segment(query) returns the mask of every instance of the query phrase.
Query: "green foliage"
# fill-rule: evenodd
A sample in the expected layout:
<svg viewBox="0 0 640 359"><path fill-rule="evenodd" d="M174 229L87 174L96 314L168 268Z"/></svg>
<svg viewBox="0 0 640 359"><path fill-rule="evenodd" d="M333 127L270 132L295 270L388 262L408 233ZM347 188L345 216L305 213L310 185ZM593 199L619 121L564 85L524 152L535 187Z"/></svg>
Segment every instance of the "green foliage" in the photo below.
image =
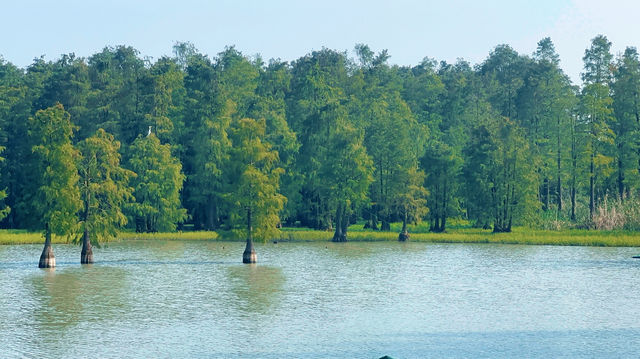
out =
<svg viewBox="0 0 640 359"><path fill-rule="evenodd" d="M4 208L0 208L0 220L1 220L6 217L9 213L10 212L10 208L8 206L4 206ZM0 201L3 201L6 197L6 193L3 189L1 192L0 190ZM4 149L5 148L0 146L0 153L4 150ZM0 162L4 161L4 157L0 157Z"/></svg>
<svg viewBox="0 0 640 359"><path fill-rule="evenodd" d="M44 228L49 233L60 235L71 235L77 227L77 213L80 209L82 204L78 187L79 176L76 164L80 154L73 146L71 142L74 127L71 123L69 114L60 103L45 110L38 111L35 116L29 119L29 142L33 144L33 171L31 179L36 191L30 203L32 207L32 212L39 220L39 227Z"/></svg>
<svg viewBox="0 0 640 359"><path fill-rule="evenodd" d="M280 223L279 214L287 199L279 193L279 179L284 170L278 166L278 154L265 139L266 135L266 125L264 120L255 120L247 118L235 122L232 131L231 137L233 144L229 166L228 179L229 186L226 198L231 203L232 209L231 215L232 223L239 233L250 238L254 235L259 238L266 240L277 236L279 232L277 227Z"/></svg>
<svg viewBox="0 0 640 359"><path fill-rule="evenodd" d="M249 58L231 46L211 58L198 52L191 43L176 43L173 56L152 61L128 46L107 47L86 59L67 54L52 62L39 57L24 70L0 59L0 145L5 161L0 161L0 223L1 227L41 229L49 220L59 233L73 230L78 200L74 164L81 164L83 194L96 214L80 210L82 225L100 233L98 241L112 236L125 219L117 209L129 195L126 186L120 188L114 176L110 178L120 190L108 191L111 185L97 163L79 162L70 137L75 130L83 153L96 153L98 147L109 148L108 163L116 167L117 152L138 176L129 180L138 200L124 211L140 231L172 230L183 221L195 229L223 230L238 229L247 206L251 185L263 188L262 208L270 208L255 228L274 228L275 223L335 230L334 239L343 240L351 222L366 220L374 229L380 220L387 231L392 221L428 219L431 231L444 231L452 220L463 219L501 231L540 219L548 227L594 226L591 220L606 199L633 203L640 189L640 99L640 61L636 50L630 47L614 61L609 40L598 34L585 52L584 86L573 86L562 70L551 38L542 39L531 57L520 54L508 45L497 45L482 63L473 66L462 59L453 64L426 58L415 66L400 67L387 64L390 54L385 50L376 53L364 43L355 46L355 59L346 53L322 48L289 63L273 60L265 64L259 55ZM251 153L269 153L269 165L249 166ZM261 139L257 142L243 142L244 135ZM83 141L100 129L98 137Z"/></svg>
<svg viewBox="0 0 640 359"><path fill-rule="evenodd" d="M181 207L180 194L185 177L181 170L181 165L177 159L171 155L170 145L162 145L157 137L153 133L145 137L139 136L133 143L129 151L131 156L128 166L137 176L131 177L130 184L134 191L135 202L129 205L129 214L134 218L137 231L142 232L175 231L177 223L181 223L187 219L186 210Z"/></svg>
<svg viewBox="0 0 640 359"><path fill-rule="evenodd" d="M117 230L128 222L122 210L125 204L133 199L132 193L133 188L129 187L129 179L136 174L120 167L120 143L114 140L113 136L100 128L93 136L86 139L78 145L81 155L81 159L78 166L80 177L80 192L84 207L81 216L80 229L78 239L86 230L90 235L90 239L94 244L115 239L118 234Z"/></svg>
<svg viewBox="0 0 640 359"><path fill-rule="evenodd" d="M470 215L484 226L492 223L494 232L510 232L513 225L527 223L527 219L531 219L539 203L535 199L535 191L536 175L532 165L528 158L528 146L518 127L514 122L504 118L498 118L474 129L472 137L465 151L467 157L464 172L468 179L466 192L473 210Z"/></svg>

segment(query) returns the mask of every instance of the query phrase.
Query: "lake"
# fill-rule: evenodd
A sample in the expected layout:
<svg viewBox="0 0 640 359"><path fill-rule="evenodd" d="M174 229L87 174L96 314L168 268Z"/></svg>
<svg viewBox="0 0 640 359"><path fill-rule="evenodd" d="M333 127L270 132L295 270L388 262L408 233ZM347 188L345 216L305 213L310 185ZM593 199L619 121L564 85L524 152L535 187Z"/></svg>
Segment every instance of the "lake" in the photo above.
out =
<svg viewBox="0 0 640 359"><path fill-rule="evenodd" d="M42 245L0 246L0 358L84 358L378 358L386 354L394 358L500 358L509 357L550 358L637 357L640 346L640 261L630 257L640 254L639 248L614 248L377 242L369 243L257 243L258 265L242 265L243 243L180 241L125 241L94 249L95 265L80 266L80 246L54 245L58 266L54 271L36 268Z"/></svg>

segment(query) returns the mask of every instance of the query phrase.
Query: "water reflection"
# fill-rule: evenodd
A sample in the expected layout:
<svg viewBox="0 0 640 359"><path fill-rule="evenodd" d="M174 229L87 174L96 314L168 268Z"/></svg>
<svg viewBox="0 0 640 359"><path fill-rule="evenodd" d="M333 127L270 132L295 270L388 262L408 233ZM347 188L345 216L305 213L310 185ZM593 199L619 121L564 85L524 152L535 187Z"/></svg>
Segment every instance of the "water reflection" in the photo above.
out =
<svg viewBox="0 0 640 359"><path fill-rule="evenodd" d="M237 300L230 301L237 306L238 310L250 313L257 313L264 314L269 312L278 302L282 294L285 279L281 268L252 264L227 267L227 275L228 279L231 284L231 290L235 295Z"/></svg>
<svg viewBox="0 0 640 359"><path fill-rule="evenodd" d="M119 268L96 266L84 266L79 268L55 269L43 270L29 279L27 289L31 292L30 296L37 302L33 307L32 317L35 328L41 330L45 334L52 330L63 331L76 325L81 322L90 322L103 321L115 318L126 310L127 305L124 296L126 273L123 269Z"/></svg>

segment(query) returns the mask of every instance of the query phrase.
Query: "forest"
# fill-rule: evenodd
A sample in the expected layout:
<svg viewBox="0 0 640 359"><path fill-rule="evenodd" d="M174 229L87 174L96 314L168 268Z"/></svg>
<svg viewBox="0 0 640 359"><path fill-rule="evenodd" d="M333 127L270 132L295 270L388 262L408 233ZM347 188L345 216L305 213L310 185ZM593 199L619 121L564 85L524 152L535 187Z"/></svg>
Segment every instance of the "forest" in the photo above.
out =
<svg viewBox="0 0 640 359"><path fill-rule="evenodd" d="M289 62L244 55L232 46L213 57L201 53L189 42L174 44L173 56L150 60L129 46L107 47L86 59L68 53L51 62L38 57L24 70L0 58L0 169L1 227L43 231L48 242L52 234L72 235L85 246L114 237L122 227L144 233L194 229L224 231L270 239L283 226L307 227L334 231L333 241L347 241L347 226L360 220L371 230L389 231L391 222L403 222L400 239L407 238L407 224L425 220L433 232L445 231L450 219L464 219L476 226L504 233L521 224L549 228L640 229L640 58L633 46L614 57L607 37L598 34L585 51L581 87L574 85L562 69L551 38L541 39L533 55L520 54L508 45L497 45L480 64L473 65L461 59L454 64L427 58L413 67L390 65L388 51L374 52L366 45L356 44L353 54L324 48Z"/></svg>

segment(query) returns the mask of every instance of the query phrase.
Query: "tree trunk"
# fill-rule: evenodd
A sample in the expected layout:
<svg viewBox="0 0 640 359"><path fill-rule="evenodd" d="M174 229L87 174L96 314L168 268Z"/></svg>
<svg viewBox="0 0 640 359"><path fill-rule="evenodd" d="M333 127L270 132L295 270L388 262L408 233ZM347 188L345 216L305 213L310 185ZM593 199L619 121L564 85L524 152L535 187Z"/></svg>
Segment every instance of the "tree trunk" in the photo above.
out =
<svg viewBox="0 0 640 359"><path fill-rule="evenodd" d="M545 207L544 210L547 211L550 209L550 180L547 178L544 179L545 194L544 207Z"/></svg>
<svg viewBox="0 0 640 359"><path fill-rule="evenodd" d="M390 231L390 221L389 223L388 218L383 218L382 221L381 227L381 231Z"/></svg>
<svg viewBox="0 0 640 359"><path fill-rule="evenodd" d="M576 221L576 189L574 184L571 189L571 213L570 218L571 216L571 221Z"/></svg>
<svg viewBox="0 0 640 359"><path fill-rule="evenodd" d="M622 160L620 157L618 160L618 181L617 179L618 184L618 188L619 198L622 200L625 196L624 197L625 190L624 181L625 183L624 177L624 173Z"/></svg>
<svg viewBox="0 0 640 359"><path fill-rule="evenodd" d="M251 208L247 208L247 229L248 233L247 238L246 245L245 249L243 253L243 263L257 263L257 255L253 244L252 235L252 217L251 219L252 213Z"/></svg>
<svg viewBox="0 0 640 359"><path fill-rule="evenodd" d="M212 199L210 197L209 199L209 203L207 203L206 208L206 229L211 231L216 229L216 224L217 220L216 215L216 210L215 205Z"/></svg>
<svg viewBox="0 0 640 359"><path fill-rule="evenodd" d="M44 246L39 262L39 268L52 268L56 266L55 256L51 244L51 232L49 229L49 225L48 222L45 226L45 242Z"/></svg>
<svg viewBox="0 0 640 359"><path fill-rule="evenodd" d="M345 226L343 222L347 220L344 215L346 211L343 207L343 203L339 203L336 212L336 223L334 235L332 239L333 242L346 242L346 234L344 231L346 230Z"/></svg>
<svg viewBox="0 0 640 359"><path fill-rule="evenodd" d="M593 220L593 216L595 211L595 176L594 157L594 153L592 153L590 157L590 186L589 193L590 197L589 202L589 206L590 220Z"/></svg>
<svg viewBox="0 0 640 359"><path fill-rule="evenodd" d="M403 223L401 232L399 234L399 238L398 236L399 241L405 241L409 239L411 237L410 236L407 230L407 213L406 209L405 209L403 217Z"/></svg>
<svg viewBox="0 0 640 359"><path fill-rule="evenodd" d="M81 255L81 264L90 264L94 263L93 256L92 247L89 235L88 229L86 227L83 234L83 235Z"/></svg>
<svg viewBox="0 0 640 359"><path fill-rule="evenodd" d="M557 122L557 128L558 132L557 141L557 212L559 216L563 208L562 197L561 174L561 147L560 124L560 118L558 115Z"/></svg>

